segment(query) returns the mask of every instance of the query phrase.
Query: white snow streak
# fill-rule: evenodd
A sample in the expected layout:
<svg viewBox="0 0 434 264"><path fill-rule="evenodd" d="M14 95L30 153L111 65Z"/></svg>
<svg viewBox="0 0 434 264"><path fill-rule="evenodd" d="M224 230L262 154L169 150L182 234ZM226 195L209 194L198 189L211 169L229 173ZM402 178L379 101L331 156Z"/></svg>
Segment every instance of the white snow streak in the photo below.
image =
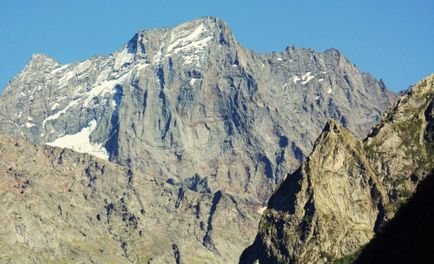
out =
<svg viewBox="0 0 434 264"><path fill-rule="evenodd" d="M174 29L173 33L172 31L172 36L171 40L176 39L175 41L170 44L167 48L167 52L171 52L172 51L175 53L180 50L189 47L193 47L197 46L201 44L203 40L203 39L198 38L206 31L205 25L201 24L190 33L182 30L183 29L179 30ZM187 33L188 35L185 34Z"/></svg>
<svg viewBox="0 0 434 264"><path fill-rule="evenodd" d="M70 65L68 64L61 66L55 69L50 73L55 74L58 72L62 71L68 67Z"/></svg>
<svg viewBox="0 0 434 264"><path fill-rule="evenodd" d="M98 85L94 87L84 95L86 98L83 105L86 107L89 106L89 105L93 98L99 96L99 95L103 95L107 93L114 94L116 85L121 84L124 79L129 75L125 74L117 79L104 81Z"/></svg>
<svg viewBox="0 0 434 264"><path fill-rule="evenodd" d="M204 50L208 44L209 41L213 39L212 35L208 36L204 36L207 30L204 24L201 24L192 31L184 29L189 25L185 25L175 28L172 32L170 42L166 49L166 53L163 57L167 57L173 54L177 54L181 52L185 52L189 54L184 56L184 63L187 64L198 63L201 57L197 54ZM156 57L156 62L160 61L161 56L160 49Z"/></svg>
<svg viewBox="0 0 434 264"><path fill-rule="evenodd" d="M54 120L59 118L61 116L59 115L65 114L67 110L78 103L78 99L72 101L62 110L48 117L43 120L43 127L45 127L46 122L50 120Z"/></svg>
<svg viewBox="0 0 434 264"><path fill-rule="evenodd" d="M308 82L314 78L314 76L310 73L312 72L307 72L306 74L301 77L302 81L301 83L304 85L308 83Z"/></svg>
<svg viewBox="0 0 434 264"><path fill-rule="evenodd" d="M59 103L55 102L50 109L51 110L53 111L54 110L59 107Z"/></svg>
<svg viewBox="0 0 434 264"><path fill-rule="evenodd" d="M301 81L301 84L305 85L309 82L315 77L311 72L307 72L307 73L300 77L298 76L297 75L292 77L293 82L294 84L298 82L299 81ZM321 78L320 80L322 80Z"/></svg>

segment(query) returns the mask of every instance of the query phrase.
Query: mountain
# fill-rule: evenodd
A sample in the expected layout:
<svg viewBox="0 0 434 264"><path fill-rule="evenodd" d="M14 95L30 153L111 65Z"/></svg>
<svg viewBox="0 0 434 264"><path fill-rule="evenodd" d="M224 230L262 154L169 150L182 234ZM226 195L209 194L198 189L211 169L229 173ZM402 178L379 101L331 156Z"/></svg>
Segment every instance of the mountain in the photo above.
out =
<svg viewBox="0 0 434 264"><path fill-rule="evenodd" d="M253 242L260 217L268 198L289 172L295 171L310 152L325 123L331 118L359 137L364 137L395 99L395 95L386 88L384 83L359 70L336 49L321 52L293 47L269 54L256 53L239 44L224 21L210 16L169 28L140 31L121 49L107 56L97 56L81 62L62 65L47 55L34 54L24 69L8 84L0 98L0 132L3 146L0 150L3 174L2 211L6 212L2 232L1 260L23 262L121 262L235 263L244 249Z"/></svg>
<svg viewBox="0 0 434 264"><path fill-rule="evenodd" d="M0 134L0 263L216 263L230 263L239 257L242 251L252 240L255 230L250 227L257 224L259 216L254 209L246 206L233 196L220 192L212 193L204 186L197 185L195 192L184 186L175 186L146 175L95 157L91 155L78 153L74 151L45 145L35 145L25 140Z"/></svg>
<svg viewBox="0 0 434 264"><path fill-rule="evenodd" d="M350 131L342 127L335 121L328 122L317 141L311 154L297 171L289 175L270 199L261 220L257 237L253 245L245 250L240 260L241 263L252 263L257 260L261 263L325 263L350 255L357 251L373 237L395 213L401 205L405 204L418 185L434 168L432 157L434 150L434 74L417 84L392 107L379 124L375 126L365 139L357 140Z"/></svg>
<svg viewBox="0 0 434 264"><path fill-rule="evenodd" d="M94 155L173 183L203 179L213 192L221 190L247 200L256 206L262 206L289 170L294 171L311 151L315 140L328 119L334 119L360 137L365 136L372 125L380 120L383 112L396 98L386 87L383 82L361 72L338 51L333 49L320 52L288 46L285 51L268 54L258 54L244 47L235 40L231 30L224 21L209 16L179 25L173 28L140 31L121 49L108 56L97 56L81 62L62 65L49 56L40 54L33 55L28 64L6 87L0 99L0 130L10 135L22 136L35 143L69 148Z"/></svg>

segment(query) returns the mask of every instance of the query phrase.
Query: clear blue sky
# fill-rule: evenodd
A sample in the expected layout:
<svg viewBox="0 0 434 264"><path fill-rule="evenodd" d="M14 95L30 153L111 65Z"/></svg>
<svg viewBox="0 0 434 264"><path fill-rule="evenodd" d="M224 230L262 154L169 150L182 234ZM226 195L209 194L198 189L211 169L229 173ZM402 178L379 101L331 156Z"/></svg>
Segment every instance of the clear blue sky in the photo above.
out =
<svg viewBox="0 0 434 264"><path fill-rule="evenodd" d="M0 90L24 67L32 53L47 53L62 63L82 60L94 55L108 54L118 49L132 37L134 33L140 30L158 27L170 27L188 20L204 16L216 16L224 19L233 30L236 38L245 46L259 52L280 51L289 45L315 49L321 51L332 47L340 50L363 71L372 73L375 77L383 79L390 88L396 91L404 89L434 71L434 0L322 0L288 1L280 0L242 1L230 0L208 1L177 1L155 0L151 1L125 0L120 1L102 0L3 0L0 4Z"/></svg>

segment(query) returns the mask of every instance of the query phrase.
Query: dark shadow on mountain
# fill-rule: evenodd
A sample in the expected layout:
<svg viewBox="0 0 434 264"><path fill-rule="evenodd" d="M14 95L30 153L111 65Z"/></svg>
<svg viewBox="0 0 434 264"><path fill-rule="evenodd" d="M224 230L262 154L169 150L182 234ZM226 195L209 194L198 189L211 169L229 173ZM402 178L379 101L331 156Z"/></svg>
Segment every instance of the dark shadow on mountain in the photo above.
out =
<svg viewBox="0 0 434 264"><path fill-rule="evenodd" d="M432 255L434 252L434 175L432 171L419 185L416 192L406 205L402 206L393 219L386 225L381 233L377 234L371 242L364 248L359 257L354 263L380 263L384 264L391 263L433 263Z"/></svg>

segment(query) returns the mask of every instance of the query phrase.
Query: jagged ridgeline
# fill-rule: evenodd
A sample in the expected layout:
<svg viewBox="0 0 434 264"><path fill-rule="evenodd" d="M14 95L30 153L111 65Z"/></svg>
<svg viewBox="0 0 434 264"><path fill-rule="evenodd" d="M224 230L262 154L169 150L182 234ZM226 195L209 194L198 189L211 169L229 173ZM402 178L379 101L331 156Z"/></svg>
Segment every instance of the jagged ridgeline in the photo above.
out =
<svg viewBox="0 0 434 264"><path fill-rule="evenodd" d="M268 54L259 54L244 47L235 40L230 28L220 19L207 17L185 23L171 29L158 29L139 32L121 49L108 56L97 56L81 62L63 65L46 55L34 55L24 70L7 85L0 100L0 130L12 135L22 135L34 142L69 148L92 154L156 177L174 182L203 178L212 191L222 190L244 197L257 204L263 204L288 171L294 171L309 152L327 120L332 118L360 137L365 136L374 123L379 121L383 112L395 98L383 83L360 71L335 49L320 52L289 46L285 51Z"/></svg>
<svg viewBox="0 0 434 264"><path fill-rule="evenodd" d="M8 136L1 136L0 148L1 196L0 211L4 212L0 220L0 262L35 262L164 263L236 263L245 248L253 242L264 204L289 171L293 172L311 151L316 139L329 119L337 120L333 127L343 126L359 137L364 137L396 97L381 82L360 71L337 50L332 49L321 52L293 47L269 54L259 54L244 47L234 39L230 28L220 19L206 17L166 29L140 31L121 49L108 56L97 56L81 62L62 65L47 55L33 55L27 66L5 88L0 99L0 131ZM73 150L54 148L50 145Z"/></svg>
<svg viewBox="0 0 434 264"><path fill-rule="evenodd" d="M241 263L252 263L257 260L261 263L319 263L336 262L353 259L361 249L376 233L380 232L386 222L393 217L400 206L406 203L418 185L434 168L433 156L434 150L434 74L414 86L408 93L401 97L378 125L374 127L368 136L361 141L356 139L351 132L341 126L335 121L330 121L316 142L311 154L296 172L289 174L278 190L272 196L260 222L258 235L253 245L246 250L241 258ZM364 260L370 259L369 252L378 252L379 243L383 243L381 235L379 241L375 243L362 254ZM392 260L392 252L383 254ZM372 259L381 259L381 255Z"/></svg>

